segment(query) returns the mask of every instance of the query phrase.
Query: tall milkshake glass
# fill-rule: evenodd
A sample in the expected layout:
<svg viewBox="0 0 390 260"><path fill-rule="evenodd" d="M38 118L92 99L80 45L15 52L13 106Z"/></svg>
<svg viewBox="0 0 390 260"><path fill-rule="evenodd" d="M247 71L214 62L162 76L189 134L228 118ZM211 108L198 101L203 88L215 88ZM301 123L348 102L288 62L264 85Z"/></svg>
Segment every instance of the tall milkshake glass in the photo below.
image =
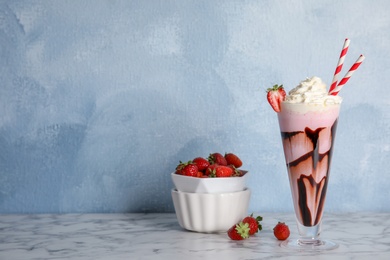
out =
<svg viewBox="0 0 390 260"><path fill-rule="evenodd" d="M340 107L341 99L339 103L321 104L281 102L281 110L278 114L278 118L281 134L285 158L296 217L300 238L296 240L288 240L281 243L281 247L293 248L301 250L312 250L319 251L333 249L339 246L335 243L327 240L323 240L319 238L321 231L321 225L330 171L331 162Z"/></svg>

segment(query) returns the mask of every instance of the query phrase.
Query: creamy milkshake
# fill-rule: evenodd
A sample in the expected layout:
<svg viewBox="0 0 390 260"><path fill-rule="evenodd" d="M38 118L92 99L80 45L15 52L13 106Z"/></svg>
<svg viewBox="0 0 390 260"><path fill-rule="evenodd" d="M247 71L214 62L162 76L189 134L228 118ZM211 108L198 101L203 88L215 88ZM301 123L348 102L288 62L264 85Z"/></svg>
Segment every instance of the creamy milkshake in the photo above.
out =
<svg viewBox="0 0 390 260"><path fill-rule="evenodd" d="M320 230L320 226L326 195L328 180L339 112L342 99L338 96L328 95L325 85L319 77L312 77L301 82L297 87L290 91L283 101L280 104L280 110L278 117L286 163L297 221L302 243L321 243L315 239L319 236Z"/></svg>
<svg viewBox="0 0 390 260"><path fill-rule="evenodd" d="M318 251L329 250L339 247L335 242L320 239L321 223L325 201L335 140L336 131L342 98L337 95L364 60L364 54L360 56L340 81L338 79L351 41L347 38L344 43L329 91L327 91L326 86L320 78L314 77L304 80L287 94L282 85L275 85L267 90L267 100L278 117L287 169L300 238L296 240L285 240L279 244L283 247L297 249L301 251Z"/></svg>

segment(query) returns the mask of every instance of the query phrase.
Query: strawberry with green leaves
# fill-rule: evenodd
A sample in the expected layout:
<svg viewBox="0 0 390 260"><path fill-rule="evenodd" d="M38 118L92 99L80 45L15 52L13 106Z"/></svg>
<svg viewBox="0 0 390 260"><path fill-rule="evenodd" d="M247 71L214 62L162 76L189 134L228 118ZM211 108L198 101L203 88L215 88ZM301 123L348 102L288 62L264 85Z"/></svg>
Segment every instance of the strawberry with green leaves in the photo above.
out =
<svg viewBox="0 0 390 260"><path fill-rule="evenodd" d="M261 222L263 218L260 216L258 216L255 218L252 213L251 215L246 217L241 221L244 223L248 223L249 229L250 227L249 235L253 235L259 231L262 230L262 225L260 224L260 220Z"/></svg>
<svg viewBox="0 0 390 260"><path fill-rule="evenodd" d="M206 169L204 173L206 176L210 176L210 175L214 176L215 174L215 168L219 166L218 164L210 164Z"/></svg>
<svg viewBox="0 0 390 260"><path fill-rule="evenodd" d="M240 170L235 167L233 167L235 166L230 164L226 166L230 168L231 168L233 172L232 175L234 177L238 177L242 176L242 174Z"/></svg>
<svg viewBox="0 0 390 260"><path fill-rule="evenodd" d="M242 240L247 238L253 235L259 231L262 230L262 225L259 223L264 219L260 216L255 217L251 214L235 225L228 230L228 236L233 240Z"/></svg>
<svg viewBox="0 0 390 260"><path fill-rule="evenodd" d="M220 153L213 153L209 155L208 160L210 163L211 164L217 164L221 165L226 166L228 165L226 160L224 156Z"/></svg>
<svg viewBox="0 0 390 260"><path fill-rule="evenodd" d="M275 85L271 88L268 88L267 91L267 99L269 103L276 113L281 111L281 108L280 103L285 100L286 93L283 87L283 85Z"/></svg>
<svg viewBox="0 0 390 260"><path fill-rule="evenodd" d="M233 169L227 166L219 165L217 165L212 171L210 175L208 176L213 177L220 177L218 178L225 177L230 177L234 174Z"/></svg>
<svg viewBox="0 0 390 260"><path fill-rule="evenodd" d="M176 168L176 174L193 177L198 177L198 169L197 165L192 162L193 161L189 161L185 163L181 162L179 164Z"/></svg>

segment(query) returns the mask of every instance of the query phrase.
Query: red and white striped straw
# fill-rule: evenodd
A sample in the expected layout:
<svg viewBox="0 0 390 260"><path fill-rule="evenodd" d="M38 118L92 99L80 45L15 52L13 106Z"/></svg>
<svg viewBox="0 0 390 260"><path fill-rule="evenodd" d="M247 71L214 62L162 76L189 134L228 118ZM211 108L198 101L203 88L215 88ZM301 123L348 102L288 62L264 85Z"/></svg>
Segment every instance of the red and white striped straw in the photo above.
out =
<svg viewBox="0 0 390 260"><path fill-rule="evenodd" d="M346 55L349 47L350 42L351 41L347 38L344 43L338 62L334 75L331 86L330 85L329 93L333 91L336 87L337 85L338 77L342 69L345 58Z"/></svg>
<svg viewBox="0 0 390 260"><path fill-rule="evenodd" d="M365 58L365 56L364 55L360 55L356 62L354 63L350 69L346 74L344 77L333 90L330 90L329 93L331 95L337 95L341 89L347 82L353 74L358 68L361 64Z"/></svg>

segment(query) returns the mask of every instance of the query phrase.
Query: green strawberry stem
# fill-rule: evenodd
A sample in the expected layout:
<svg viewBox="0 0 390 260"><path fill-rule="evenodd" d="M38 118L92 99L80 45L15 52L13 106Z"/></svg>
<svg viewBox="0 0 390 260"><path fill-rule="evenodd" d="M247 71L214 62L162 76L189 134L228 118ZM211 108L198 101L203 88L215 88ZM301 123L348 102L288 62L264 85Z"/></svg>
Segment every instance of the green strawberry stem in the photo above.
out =
<svg viewBox="0 0 390 260"><path fill-rule="evenodd" d="M236 228L237 233L241 235L241 237L245 239L249 237L249 232L250 230L249 225L250 224L241 222L237 224L235 230Z"/></svg>
<svg viewBox="0 0 390 260"><path fill-rule="evenodd" d="M283 85L280 85L276 84L271 88L267 88L267 92L272 91L276 91L280 88L283 88Z"/></svg>
<svg viewBox="0 0 390 260"><path fill-rule="evenodd" d="M256 219L256 220L258 223L258 230L261 231L262 229L262 224L261 226L260 221L264 220L263 219L261 216L257 216Z"/></svg>

